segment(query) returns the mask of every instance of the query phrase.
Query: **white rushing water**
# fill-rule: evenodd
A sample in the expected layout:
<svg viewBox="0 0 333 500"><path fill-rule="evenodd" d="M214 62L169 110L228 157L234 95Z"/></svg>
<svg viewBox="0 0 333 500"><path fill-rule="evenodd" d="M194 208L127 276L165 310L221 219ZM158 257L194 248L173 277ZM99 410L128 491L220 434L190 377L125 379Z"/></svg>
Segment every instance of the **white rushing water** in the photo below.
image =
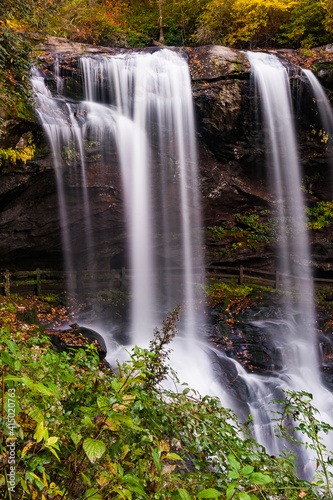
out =
<svg viewBox="0 0 333 500"><path fill-rule="evenodd" d="M250 412L254 419L253 431L256 439L267 447L268 452L276 454L284 445L274 436L270 400L281 397L281 389L303 390L315 394L315 404L329 422L333 406L331 394L321 384L316 350L312 276L310 270L310 256L305 224L304 208L288 78L285 69L275 57L256 53L248 54L262 107L268 154L268 174L271 178L280 227L280 248L279 263L284 287L292 289L297 297L295 304L286 306L282 319L257 322L257 327L264 329L280 353L282 368L271 377L249 374L235 361L198 340L204 324L200 293L203 264L200 205L191 83L186 61L175 52L165 49L152 53L131 53L127 55L82 57L80 61L85 95L85 101L70 101L61 95L53 96L47 89L43 77L36 74L33 79L38 101L38 113L48 136L54 156L66 270L75 270L75 253L71 243L65 181L66 168L61 153L64 147L71 148L73 160L70 168L81 172L82 196L85 242L89 262L97 255L93 235L94 226L89 203L88 166L85 161L87 142L98 144L98 154L105 168L115 168L114 162L110 160L110 149L115 149L122 176L123 196L127 222L130 265L133 276L131 283L132 305L129 332L132 342L145 347L152 336L153 329L178 303L182 303L181 337L173 343L172 365L181 379L203 394L219 395L224 405L232 407L245 419ZM105 338L110 347L109 360L121 358L121 350L117 350L111 338ZM56 65L57 93L63 92L63 85ZM227 371L231 382L225 383Z"/></svg>
<svg viewBox="0 0 333 500"><path fill-rule="evenodd" d="M332 136L333 132L333 113L331 105L329 100L325 92L320 83L312 71L307 69L303 69L302 71L306 76L310 84L318 109L320 117L324 130L325 134ZM323 139L325 140L325 136Z"/></svg>
<svg viewBox="0 0 333 500"><path fill-rule="evenodd" d="M175 307L178 301L186 304L182 316L182 330L186 337L195 336L199 317L194 306L195 285L196 279L194 267L202 268L201 229L193 108L189 72L186 60L171 51L163 50L152 54L143 54L127 56L81 58L84 80L85 96L91 103L91 107L105 105L111 102L118 115L114 129L122 173L130 241L131 266L133 270L132 291L133 295L132 312L132 334L135 341L144 342L150 338L153 327L160 322L161 315ZM170 267L178 268L182 279L172 280ZM157 196L160 207L155 217ZM102 117L102 110L95 114ZM156 238L162 240L156 246ZM93 126L98 127L98 118ZM152 251L158 246L157 254ZM182 292L175 289L182 286Z"/></svg>
<svg viewBox="0 0 333 500"><path fill-rule="evenodd" d="M71 200L66 196L65 175L69 170L63 157L65 148L71 151L74 167L81 170L81 184L88 262L94 259L93 226L91 218L87 185L86 143L90 141L98 145L98 153L105 165L109 163L108 151L114 144L122 174L123 192L127 223L130 260L132 301L130 334L134 343L145 346L151 338L154 327L178 304L182 305L180 330L186 345L185 352L191 352L203 321L200 285L204 278L203 268L201 223L194 121L190 76L186 60L171 50L161 50L156 52L113 56L81 57L80 62L84 88L84 101L72 101L59 94L65 89L59 74L59 63L55 63L57 96L51 95L42 76L36 72L32 80L37 96L39 116L48 136L54 157L58 192L65 265L67 271L76 271L77 265L69 225L68 208ZM73 287L68 283L69 292L73 293ZM109 164L110 170L118 166Z"/></svg>
<svg viewBox="0 0 333 500"><path fill-rule="evenodd" d="M276 202L279 224L279 269L282 273L281 277L285 287L297 292L298 296L296 307L301 323L302 339L306 339L304 348L300 348L298 338L295 338L295 359L287 361L290 365L302 370L302 378L310 365L312 372L308 377L316 386L319 382L319 373L315 368L318 364L316 352L314 331L315 329L313 283L310 265L310 247L307 233L304 207L305 203L301 187L301 168L299 163L293 117L289 80L286 69L275 56L261 53L247 53L251 66L252 74L259 92L265 132L267 155L267 170ZM296 275L296 279L289 277Z"/></svg>
<svg viewBox="0 0 333 500"><path fill-rule="evenodd" d="M275 56L261 53L247 53L260 102L265 132L267 153L267 169L276 203L276 208L280 224L279 246L279 267L282 272L282 286L286 289L292 291L292 300L286 302L283 313L284 317L280 323L278 343L281 351L288 354L281 357L283 364L279 377L283 388L311 393L314 397L314 406L318 408L323 419L332 424L333 400L332 395L323 385L320 377L315 328L313 281L310 266L310 246L307 233L304 207L305 205L301 188L301 168L298 157L289 80L287 72L281 62ZM257 325L268 331L272 328L272 321L264 321ZM333 443L328 443L331 449Z"/></svg>

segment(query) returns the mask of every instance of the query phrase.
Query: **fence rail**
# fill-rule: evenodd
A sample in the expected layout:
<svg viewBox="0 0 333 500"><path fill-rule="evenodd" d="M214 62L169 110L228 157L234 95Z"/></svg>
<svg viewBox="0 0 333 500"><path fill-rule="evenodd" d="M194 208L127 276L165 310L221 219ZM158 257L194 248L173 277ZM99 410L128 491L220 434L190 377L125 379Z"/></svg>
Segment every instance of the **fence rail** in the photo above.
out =
<svg viewBox="0 0 333 500"><path fill-rule="evenodd" d="M38 296L43 294L60 292L66 290L66 283L71 282L71 288L77 292L107 289L115 289L126 290L134 276L133 270L124 268L107 270L83 270L66 273L62 271L36 269L32 271L13 271L7 270L0 272L0 292L7 297L12 293L32 293ZM205 276L208 281L215 280L229 282L236 282L240 284L256 284L277 289L286 286L287 278L296 281L308 280L308 278L285 274L278 271L273 272L246 267L242 266L210 266L204 269L198 268L193 269L195 282L203 283ZM182 269L178 267L169 267L169 268L157 270L155 277L160 277L162 273L167 273L170 280L179 281L182 274ZM313 278L314 286L333 284L333 279L319 278Z"/></svg>

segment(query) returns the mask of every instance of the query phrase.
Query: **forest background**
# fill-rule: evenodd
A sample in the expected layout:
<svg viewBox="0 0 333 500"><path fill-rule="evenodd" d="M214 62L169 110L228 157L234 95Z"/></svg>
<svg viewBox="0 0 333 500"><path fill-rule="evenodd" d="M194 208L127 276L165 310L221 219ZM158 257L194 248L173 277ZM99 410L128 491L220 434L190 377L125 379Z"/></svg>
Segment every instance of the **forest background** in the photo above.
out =
<svg viewBox="0 0 333 500"><path fill-rule="evenodd" d="M29 97L28 75L31 49L35 46L47 35L65 37L72 41L107 46L128 47L141 47L161 42L169 46L194 46L208 44L226 45L240 49L269 48L308 48L331 43L333 33L333 0L148 0L61 0L55 3L51 0L3 0L0 6L0 105L3 117L17 115L24 118L29 116L29 107L23 96Z"/></svg>

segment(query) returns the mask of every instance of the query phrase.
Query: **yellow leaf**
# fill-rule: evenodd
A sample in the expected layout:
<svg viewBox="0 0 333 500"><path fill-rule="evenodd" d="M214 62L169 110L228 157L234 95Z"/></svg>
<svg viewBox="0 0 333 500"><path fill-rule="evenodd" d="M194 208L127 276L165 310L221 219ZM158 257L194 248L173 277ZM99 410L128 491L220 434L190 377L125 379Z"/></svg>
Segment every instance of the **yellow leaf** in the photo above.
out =
<svg viewBox="0 0 333 500"><path fill-rule="evenodd" d="M32 497L33 500L36 500L38 496L38 492L35 490L33 490Z"/></svg>
<svg viewBox="0 0 333 500"><path fill-rule="evenodd" d="M46 488L47 486L48 488L48 485L46 475L44 470L43 472L43 482Z"/></svg>
<svg viewBox="0 0 333 500"><path fill-rule="evenodd" d="M127 406L125 405L117 404L117 403L112 405L112 410L116 412L122 412L126 410L127 408Z"/></svg>
<svg viewBox="0 0 333 500"><path fill-rule="evenodd" d="M101 488L102 488L107 485L110 481L104 474L101 474L97 479L96 478L97 482Z"/></svg>
<svg viewBox="0 0 333 500"><path fill-rule="evenodd" d="M12 63L13 62L13 58L11 58L10 62Z"/></svg>
<svg viewBox="0 0 333 500"><path fill-rule="evenodd" d="M170 448L169 443L163 440L160 442L161 452L169 452Z"/></svg>
<svg viewBox="0 0 333 500"><path fill-rule="evenodd" d="M110 430L115 431L119 430L120 426L119 424L112 422L108 420L104 422L106 423L105 424Z"/></svg>
<svg viewBox="0 0 333 500"><path fill-rule="evenodd" d="M24 432L28 432L33 430L35 429L37 425L36 421L27 414L24 412L20 412L15 416L15 420L18 425L21 426Z"/></svg>
<svg viewBox="0 0 333 500"><path fill-rule="evenodd" d="M167 464L162 467L162 475L164 475L172 473L177 466L175 465Z"/></svg>
<svg viewBox="0 0 333 500"><path fill-rule="evenodd" d="M29 440L31 441L28 441L26 445L23 449L22 451L21 458L23 458L30 449L34 446L35 442L36 441Z"/></svg>

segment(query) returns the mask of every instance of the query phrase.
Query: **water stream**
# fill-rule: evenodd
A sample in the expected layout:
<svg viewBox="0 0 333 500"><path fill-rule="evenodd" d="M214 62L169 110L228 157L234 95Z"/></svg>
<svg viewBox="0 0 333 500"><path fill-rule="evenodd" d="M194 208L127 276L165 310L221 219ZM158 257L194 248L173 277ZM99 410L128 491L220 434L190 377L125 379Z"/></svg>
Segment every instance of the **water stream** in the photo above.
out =
<svg viewBox="0 0 333 500"><path fill-rule="evenodd" d="M307 78L311 87L318 109L319 114L323 127L325 134L323 138L324 142L329 140L329 136L332 137L333 131L333 112L328 98L318 79L316 77L311 70L303 69L302 72Z"/></svg>

